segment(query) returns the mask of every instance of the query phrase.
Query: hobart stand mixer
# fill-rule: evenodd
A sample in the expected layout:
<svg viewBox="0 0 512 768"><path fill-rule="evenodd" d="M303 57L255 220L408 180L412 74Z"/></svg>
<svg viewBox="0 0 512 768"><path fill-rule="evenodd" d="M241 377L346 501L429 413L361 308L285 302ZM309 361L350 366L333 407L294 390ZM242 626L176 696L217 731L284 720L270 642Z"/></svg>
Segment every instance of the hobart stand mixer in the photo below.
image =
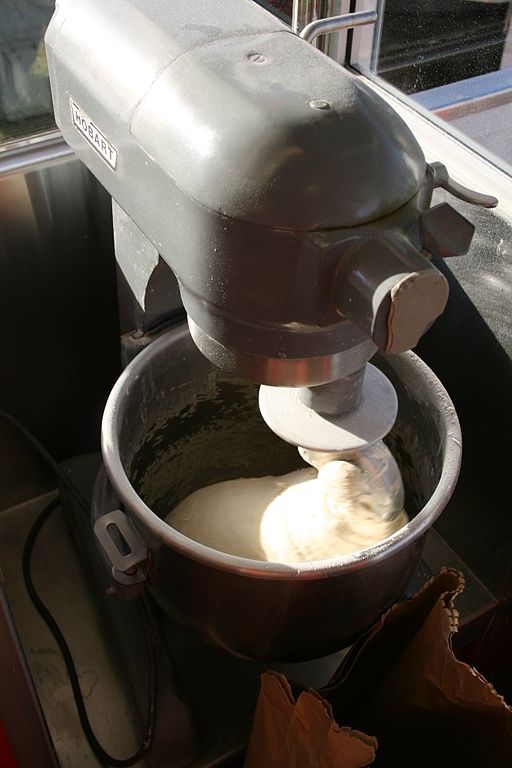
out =
<svg viewBox="0 0 512 768"><path fill-rule="evenodd" d="M227 717L233 721L233 708L247 716L225 740L235 752L245 735L262 665L229 657L190 638L174 621L201 639L245 659L296 662L325 656L353 643L405 589L419 561L425 533L446 504L456 481L460 457L460 433L453 407L438 380L413 354L407 352L442 312L448 299L447 283L430 258L466 254L474 227L446 203L431 207L432 190L438 186L478 205L493 206L497 201L453 183L442 163L428 164L409 129L385 103L348 72L316 50L252 0L175 0L171 5L154 0L60 0L45 37L56 120L66 140L113 197L116 260L141 308L140 336L167 319L165 300L173 291L166 264L176 276L189 324L161 335L130 363L114 388L105 411L102 439L104 467L97 479L93 503L94 530L117 592L149 591L162 610L163 632L180 669L192 665L216 693L215 680L237 679ZM300 465L298 453L281 441L300 447L303 458L319 466L332 453L358 463L382 490L383 515L394 516L405 504L412 521L383 543L359 553L329 561L287 565L246 560L214 551L187 539L161 520L176 502L200 486L232 477L283 472ZM175 755L174 765L189 763L193 750L184 746L180 763L175 736L164 729L149 762L158 766L161 754ZM315 685L319 661L296 666L295 673ZM221 765L211 743L197 765ZM126 606L106 609L127 627ZM259 406L270 433L258 416L254 387L244 381L260 383ZM219 703L210 691L210 730ZM125 654L133 656L133 633ZM95 550L89 533L86 549Z"/></svg>

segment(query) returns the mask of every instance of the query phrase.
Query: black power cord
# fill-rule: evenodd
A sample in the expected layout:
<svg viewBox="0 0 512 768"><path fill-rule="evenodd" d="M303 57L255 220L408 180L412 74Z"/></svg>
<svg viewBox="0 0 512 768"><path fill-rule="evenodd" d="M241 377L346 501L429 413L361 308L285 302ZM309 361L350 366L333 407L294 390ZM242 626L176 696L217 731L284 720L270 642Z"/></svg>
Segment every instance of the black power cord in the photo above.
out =
<svg viewBox="0 0 512 768"><path fill-rule="evenodd" d="M147 649L148 663L148 706L146 731L141 745L133 755L124 759L114 758L105 751L97 739L91 726L80 687L78 676L69 647L55 619L39 595L33 583L31 568L33 551L40 531L52 513L61 503L60 496L56 496L42 511L37 517L30 530L24 545L22 562L24 579L28 594L35 608L50 630L62 654L69 678L81 726L90 748L100 763L107 768L129 768L142 759L149 749L152 740L156 718L157 700L157 668L155 648L148 609L144 599L139 597L136 601L144 631ZM35 437L12 416L0 410L0 417L9 423L31 443L76 500L85 513L89 515L89 506L80 492L58 464Z"/></svg>
<svg viewBox="0 0 512 768"><path fill-rule="evenodd" d="M75 499L85 514L89 517L90 509L87 501L79 490L54 458L32 433L18 421L15 417L0 409L0 418L9 424L27 440L59 479L62 484Z"/></svg>

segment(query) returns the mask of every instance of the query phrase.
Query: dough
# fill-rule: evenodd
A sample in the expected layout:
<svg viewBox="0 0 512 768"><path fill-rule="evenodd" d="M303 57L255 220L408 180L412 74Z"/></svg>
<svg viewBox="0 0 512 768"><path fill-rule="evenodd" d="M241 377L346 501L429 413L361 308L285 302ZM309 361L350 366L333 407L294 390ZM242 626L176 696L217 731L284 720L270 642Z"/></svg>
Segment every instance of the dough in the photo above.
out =
<svg viewBox="0 0 512 768"><path fill-rule="evenodd" d="M275 562L291 563L326 559L363 549L380 541L401 528L408 521L405 511L390 521L383 519L376 504L372 504L372 491L365 473L355 465L347 461L333 460L316 469L312 467L292 472L283 476L230 480L200 489L181 502L166 518L166 522L188 537L214 549L246 558Z"/></svg>

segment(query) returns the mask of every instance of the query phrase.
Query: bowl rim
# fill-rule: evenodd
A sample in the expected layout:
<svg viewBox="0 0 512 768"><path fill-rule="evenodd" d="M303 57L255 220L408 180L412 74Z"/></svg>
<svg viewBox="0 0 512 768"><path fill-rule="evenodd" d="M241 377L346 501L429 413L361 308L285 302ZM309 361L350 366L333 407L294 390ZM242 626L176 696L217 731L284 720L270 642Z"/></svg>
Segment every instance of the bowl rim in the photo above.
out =
<svg viewBox="0 0 512 768"><path fill-rule="evenodd" d="M168 547L187 557L214 568L233 572L253 578L273 579L304 578L325 578L339 573L353 571L388 558L423 535L442 512L456 485L461 465L462 439L459 421L453 404L446 390L430 368L414 353L406 352L394 357L413 364L428 381L430 390L437 399L446 424L446 442L440 478L432 495L423 508L402 528L377 544L359 551L324 560L293 563L274 563L240 557L219 551L188 538L163 521L139 496L130 481L121 460L119 445L119 436L130 386L133 380L142 374L149 362L160 355L172 344L186 336L190 336L186 322L165 332L153 341L133 359L123 371L114 385L106 403L101 424L101 447L107 476L118 496L127 509L151 535Z"/></svg>

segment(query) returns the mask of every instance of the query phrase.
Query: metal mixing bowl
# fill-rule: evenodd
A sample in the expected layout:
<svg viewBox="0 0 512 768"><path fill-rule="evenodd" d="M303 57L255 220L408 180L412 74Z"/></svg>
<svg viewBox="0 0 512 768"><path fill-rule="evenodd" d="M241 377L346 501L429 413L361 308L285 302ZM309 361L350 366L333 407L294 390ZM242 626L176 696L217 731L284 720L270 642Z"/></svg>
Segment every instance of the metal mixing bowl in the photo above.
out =
<svg viewBox="0 0 512 768"><path fill-rule="evenodd" d="M206 641L243 657L273 661L293 661L322 656L353 643L402 594L419 560L426 532L447 504L457 479L461 456L461 435L456 413L447 393L431 370L413 352L397 356L379 356L372 361L393 381L399 400L398 420L386 441L400 466L406 491L406 508L411 518L409 524L380 544L334 559L290 565L248 560L213 550L185 537L162 520L179 501L201 486L236 477L284 473L304 465L296 449L277 438L265 425L258 412L257 386L228 377L210 364L195 347L185 324L159 337L133 360L115 384L105 409L102 428L102 449L107 474L126 511L152 548L156 571L149 588L163 610Z"/></svg>

